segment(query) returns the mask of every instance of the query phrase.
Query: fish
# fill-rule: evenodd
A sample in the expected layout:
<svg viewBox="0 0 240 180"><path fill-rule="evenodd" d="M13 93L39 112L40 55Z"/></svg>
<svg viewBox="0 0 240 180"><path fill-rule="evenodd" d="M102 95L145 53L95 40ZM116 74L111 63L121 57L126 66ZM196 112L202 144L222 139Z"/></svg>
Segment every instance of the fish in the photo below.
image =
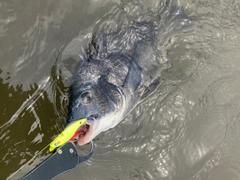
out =
<svg viewBox="0 0 240 180"><path fill-rule="evenodd" d="M115 127L140 103L146 99L154 93L162 83L161 74L162 71L171 67L171 64L167 54L170 39L176 34L187 32L193 27L192 19L184 14L183 7L166 3L156 18L152 21L134 22L127 27L109 33L101 31L93 34L90 42L84 50L84 60L77 69L73 77L69 103L69 108L68 112L67 125L82 118L87 118L87 122L77 131L71 139L73 142L76 138L80 146L88 143L101 133Z"/></svg>

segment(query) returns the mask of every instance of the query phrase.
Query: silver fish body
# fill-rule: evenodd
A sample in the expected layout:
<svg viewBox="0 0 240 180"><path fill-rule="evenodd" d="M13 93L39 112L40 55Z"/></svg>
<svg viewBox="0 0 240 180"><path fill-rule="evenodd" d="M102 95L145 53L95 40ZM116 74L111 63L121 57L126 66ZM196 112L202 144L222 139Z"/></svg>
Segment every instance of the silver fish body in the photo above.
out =
<svg viewBox="0 0 240 180"><path fill-rule="evenodd" d="M93 36L90 44L86 49L86 56L84 61L80 66L74 76L71 93L69 108L68 124L83 117L87 117L88 130L80 138L78 142L81 145L86 144L102 132L114 127L126 117L136 105L156 91L161 83L160 75L162 70L170 67L169 61L166 55L166 48L168 41L174 34L186 31L193 25L191 19L185 16L181 7L171 7L171 10L164 10L160 13L161 21L145 22L138 22L134 23L126 29L107 34L101 32Z"/></svg>

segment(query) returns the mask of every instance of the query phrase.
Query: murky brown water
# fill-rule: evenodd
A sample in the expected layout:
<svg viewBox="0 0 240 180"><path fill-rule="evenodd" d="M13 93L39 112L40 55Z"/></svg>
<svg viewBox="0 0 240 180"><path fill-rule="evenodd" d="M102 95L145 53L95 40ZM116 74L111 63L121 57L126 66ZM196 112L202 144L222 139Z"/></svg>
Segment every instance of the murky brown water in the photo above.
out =
<svg viewBox="0 0 240 180"><path fill-rule="evenodd" d="M164 82L158 90L156 94L141 104L120 124L114 129L102 134L95 139L96 152L93 158L80 166L74 171L59 177L56 179L77 179L102 180L111 179L136 180L155 179L178 180L240 180L240 92L240 2L236 0L227 0L223 1L215 0L178 0L178 4L184 6L186 14L195 17L196 21L193 31L177 35L169 52L173 66L163 73ZM53 136L61 132L65 124L71 78L77 63L71 57L77 59L79 50L75 45L80 41L90 35L97 25L107 26L107 30L113 30L134 19L140 20L146 18L146 14L157 9L158 0L120 1L91 0L25 1L1 1L0 2L0 110L1 117L0 124L0 179L5 179L19 168L48 144ZM72 72L64 70L66 58L72 61L71 66L66 68Z"/></svg>

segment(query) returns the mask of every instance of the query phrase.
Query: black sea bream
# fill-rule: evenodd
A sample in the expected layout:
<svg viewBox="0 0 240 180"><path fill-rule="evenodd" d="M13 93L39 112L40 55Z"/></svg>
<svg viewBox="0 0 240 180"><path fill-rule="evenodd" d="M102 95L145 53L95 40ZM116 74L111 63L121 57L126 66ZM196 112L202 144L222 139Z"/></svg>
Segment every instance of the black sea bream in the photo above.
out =
<svg viewBox="0 0 240 180"><path fill-rule="evenodd" d="M104 33L100 32L93 35L90 43L86 50L87 55L73 77L73 81L69 107L68 124L79 119L86 117L88 122L83 126L79 130L72 139L80 135L78 142L81 146L89 142L102 132L114 127L124 119L133 109L136 105L156 91L161 83L160 74L162 70L171 67L167 57L166 52L169 41L176 33L182 33L188 30L192 25L192 20L183 13L183 8L177 6L165 5L153 22L136 22L124 29L109 33Z"/></svg>

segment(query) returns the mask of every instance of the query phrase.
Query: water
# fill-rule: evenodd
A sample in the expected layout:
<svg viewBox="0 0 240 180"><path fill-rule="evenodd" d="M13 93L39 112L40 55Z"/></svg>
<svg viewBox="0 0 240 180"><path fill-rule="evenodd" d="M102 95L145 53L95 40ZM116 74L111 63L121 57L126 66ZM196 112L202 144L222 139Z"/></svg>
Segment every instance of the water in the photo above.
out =
<svg viewBox="0 0 240 180"><path fill-rule="evenodd" d="M193 30L187 33L178 34L174 39L168 52L172 65L170 69L164 71L162 75L164 82L155 94L135 108L133 112L120 124L115 128L99 135L95 140L96 152L93 158L73 171L56 179L105 179L144 180L148 179L177 180L213 180L240 179L240 141L238 137L240 133L239 111L240 107L240 63L239 59L240 3L236 0L214 1L200 0L180 0L176 2L185 8L185 13L195 18L195 26ZM20 2L0 1L0 90L1 110L0 131L0 176L3 180L19 168L48 144L53 136L60 132L64 127L67 114L67 109L72 73L81 59L77 54L82 50L75 47L80 41L87 41L93 31L105 27L105 31L112 31L128 25L133 19L142 20L148 20L161 4L158 0L124 1L117 0L113 1L96 0L84 1L77 0L65 1L42 1L36 2L30 1ZM46 152L34 162L45 158ZM66 64L67 60L72 64Z"/></svg>

